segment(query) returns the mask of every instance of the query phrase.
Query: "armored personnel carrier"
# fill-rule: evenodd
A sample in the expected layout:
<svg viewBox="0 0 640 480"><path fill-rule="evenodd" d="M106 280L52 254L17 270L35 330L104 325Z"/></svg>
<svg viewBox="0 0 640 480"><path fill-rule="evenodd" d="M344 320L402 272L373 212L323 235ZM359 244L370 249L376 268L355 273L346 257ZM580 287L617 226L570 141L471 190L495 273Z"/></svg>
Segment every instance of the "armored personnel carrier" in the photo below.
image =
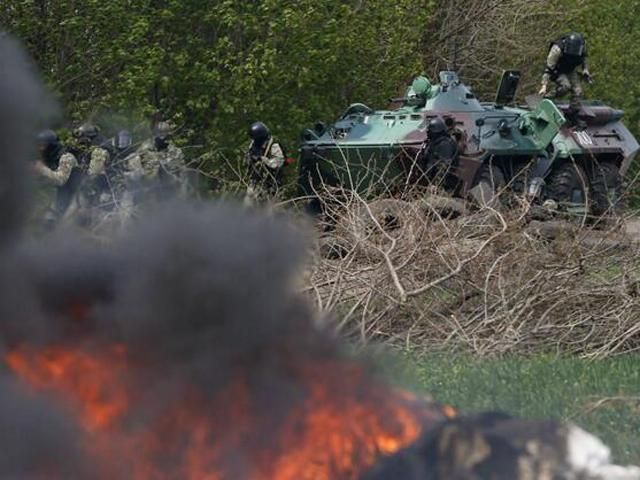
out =
<svg viewBox="0 0 640 480"><path fill-rule="evenodd" d="M416 77L403 98L391 99L395 108L375 110L361 103L351 104L335 123L327 127L321 123L304 131L300 152L299 193L314 198L310 205L313 210L319 207L318 194L327 186L341 187L367 195L383 190L393 192L411 185L437 183L454 196L485 201L497 193L507 191L528 197L530 201L541 203L550 200L555 209L571 209L598 216L618 210L622 204L623 178L639 149L638 142L621 122L623 112L598 102L584 102L578 111L569 105L529 96L526 105L515 105L514 100L520 77L518 70L504 71L494 102L481 102L453 71L440 72L439 84L433 84L424 76Z"/></svg>

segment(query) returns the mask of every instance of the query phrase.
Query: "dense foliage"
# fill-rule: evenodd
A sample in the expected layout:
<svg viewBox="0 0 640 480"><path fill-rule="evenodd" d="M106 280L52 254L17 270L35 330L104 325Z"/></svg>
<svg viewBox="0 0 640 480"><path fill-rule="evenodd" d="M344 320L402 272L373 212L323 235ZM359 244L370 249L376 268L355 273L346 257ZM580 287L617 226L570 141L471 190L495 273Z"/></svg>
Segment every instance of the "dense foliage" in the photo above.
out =
<svg viewBox="0 0 640 480"><path fill-rule="evenodd" d="M5 0L0 6L0 24L24 40L65 109L67 123L91 117L114 128L124 121L138 124L156 110L173 118L181 127L181 142L202 147L191 152L205 153L202 166L211 173L219 169L223 158L232 158L234 148L246 145L246 125L259 118L267 123L294 153L300 130L320 119L331 121L353 100L381 107L389 97L399 93L414 74L424 72L432 76L441 68L454 64L485 98L493 93L502 68L519 67L525 75L520 95L529 94L539 80L547 44L558 33L572 27L584 31L589 39L592 69L596 82L587 92L626 109L626 122L640 135L640 85L636 80L640 71L640 30L633 25L640 12L640 1L601 2L577 0L398 0L391 2L380 0L261 0L253 2L238 0Z"/></svg>
<svg viewBox="0 0 640 480"><path fill-rule="evenodd" d="M431 10L429 1L417 2L405 0L390 2L380 0L337 2L330 0L265 0L254 2L227 0L205 2L192 0L125 0L101 1L49 0L27 1L9 0L0 7L0 22L26 41L50 83L66 106L69 118L76 120L111 110L123 111L131 115L159 110L171 116L184 126L183 135L191 141L205 141L210 150L246 144L246 125L261 118L290 143L295 141L302 126L321 118L332 118L351 101L360 98L378 104L421 67L417 46Z"/></svg>

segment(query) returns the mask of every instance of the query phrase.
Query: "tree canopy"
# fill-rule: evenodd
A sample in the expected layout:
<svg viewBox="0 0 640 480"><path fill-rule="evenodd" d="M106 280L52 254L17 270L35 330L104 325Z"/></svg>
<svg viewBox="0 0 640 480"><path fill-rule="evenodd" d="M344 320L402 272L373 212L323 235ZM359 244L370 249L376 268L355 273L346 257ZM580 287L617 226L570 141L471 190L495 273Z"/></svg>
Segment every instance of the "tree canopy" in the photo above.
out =
<svg viewBox="0 0 640 480"><path fill-rule="evenodd" d="M319 120L331 121L352 102L359 101L381 108L417 74L424 73L433 78L438 69L455 66L480 95L493 95L501 69L517 67L524 71L520 96L531 92L539 80L548 43L559 33L573 28L584 32L589 42L591 70L597 82L586 93L625 110L625 123L640 135L640 61L640 31L633 23L640 14L640 1L598 2L579 0L346 0L255 0L135 0L5 0L0 7L0 24L25 42L65 110L67 123L100 117L135 122L158 110L181 126L180 137L183 143L200 145L209 170L215 170L222 155L232 156L235 148L247 145L246 126L260 118L294 151L301 129Z"/></svg>

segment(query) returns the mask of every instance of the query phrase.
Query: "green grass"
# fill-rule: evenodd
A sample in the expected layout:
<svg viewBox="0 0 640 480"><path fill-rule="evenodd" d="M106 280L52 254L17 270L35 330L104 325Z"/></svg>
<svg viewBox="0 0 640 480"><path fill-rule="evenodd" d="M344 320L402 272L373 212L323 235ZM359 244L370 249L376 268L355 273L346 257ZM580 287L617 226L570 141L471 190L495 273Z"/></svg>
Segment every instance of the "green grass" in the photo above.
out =
<svg viewBox="0 0 640 480"><path fill-rule="evenodd" d="M413 356L409 358L418 380L420 389L430 393L439 401L453 405L467 412L496 409L531 418L552 418L570 420L600 437L611 447L615 460L624 464L631 463L640 465L640 402L608 403L592 411L588 408L597 399L614 396L640 397L640 355L631 355L623 357L594 361L589 361L572 358L537 357L533 358L510 358L495 360L480 360L469 357Z"/></svg>

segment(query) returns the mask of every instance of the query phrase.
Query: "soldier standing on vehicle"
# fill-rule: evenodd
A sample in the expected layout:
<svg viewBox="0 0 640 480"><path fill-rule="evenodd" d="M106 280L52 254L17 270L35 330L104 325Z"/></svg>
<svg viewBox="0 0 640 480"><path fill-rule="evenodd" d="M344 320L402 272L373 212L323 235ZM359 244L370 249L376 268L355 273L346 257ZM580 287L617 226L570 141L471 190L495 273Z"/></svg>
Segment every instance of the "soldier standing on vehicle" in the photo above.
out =
<svg viewBox="0 0 640 480"><path fill-rule="evenodd" d="M36 161L34 168L38 175L50 185L54 185L56 189L54 201L45 217L45 223L49 226L75 210L72 206L75 200L76 194L82 178L82 173L76 157L65 149L58 136L53 130L44 130L38 134L37 138L39 147L40 159Z"/></svg>
<svg viewBox="0 0 640 480"><path fill-rule="evenodd" d="M252 140L245 157L245 163L248 168L250 177L245 199L246 204L252 203L264 194L271 196L275 195L281 184L282 173L282 169L285 163L285 156L282 147L272 136L267 126L261 122L254 122L249 129L249 135Z"/></svg>
<svg viewBox="0 0 640 480"><path fill-rule="evenodd" d="M586 42L580 33L573 32L559 38L550 44L549 50L543 75L539 95L550 97L560 97L571 92L571 104L575 107L579 106L579 102L583 95L583 91L581 86L580 77L591 83L592 79L587 66L587 51ZM556 88L554 93L549 93L549 81L555 82ZM578 68L582 69L580 74Z"/></svg>

